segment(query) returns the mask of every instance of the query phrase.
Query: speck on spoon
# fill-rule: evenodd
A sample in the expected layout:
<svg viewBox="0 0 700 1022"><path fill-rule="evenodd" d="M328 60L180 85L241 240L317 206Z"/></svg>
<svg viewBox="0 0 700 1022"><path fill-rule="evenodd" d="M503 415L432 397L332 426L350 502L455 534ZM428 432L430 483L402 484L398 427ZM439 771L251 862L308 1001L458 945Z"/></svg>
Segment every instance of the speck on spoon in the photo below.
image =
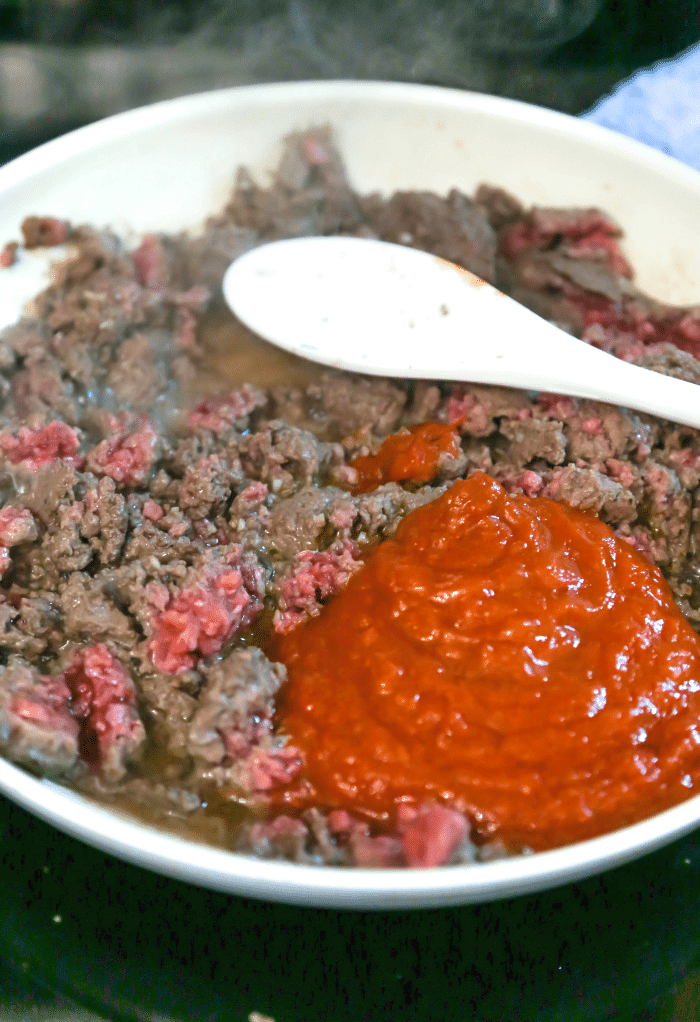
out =
<svg viewBox="0 0 700 1022"><path fill-rule="evenodd" d="M505 296L469 272L429 254L407 247L369 239L338 237L311 237L273 242L248 251L228 268L222 285L226 301L240 320L263 338L295 354L332 367L385 376L487 383L606 401L700 428L700 391L696 385L628 364L575 338Z"/></svg>

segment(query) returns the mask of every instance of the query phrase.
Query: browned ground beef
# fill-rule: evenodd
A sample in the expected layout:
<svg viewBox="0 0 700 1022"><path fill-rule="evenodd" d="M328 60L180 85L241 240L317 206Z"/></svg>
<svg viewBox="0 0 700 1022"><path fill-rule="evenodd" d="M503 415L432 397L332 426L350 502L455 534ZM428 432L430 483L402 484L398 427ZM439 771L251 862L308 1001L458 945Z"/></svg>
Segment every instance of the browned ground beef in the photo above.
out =
<svg viewBox="0 0 700 1022"><path fill-rule="evenodd" d="M292 137L271 188L262 188L241 170L227 208L208 222L201 238L148 236L133 253L113 234L44 217L30 218L23 227L26 247L70 240L77 254L58 268L55 283L37 299L37 318L20 321L0 337L0 462L2 509L0 513L0 752L16 763L146 816L152 821L230 848L305 862L351 865L401 864L407 828L454 834L443 861L462 862L503 854L498 846L476 849L444 807L426 807L398 833L378 836L344 814L315 810L299 820L265 816L266 793L299 770L298 756L274 730L275 698L286 674L258 648L267 631L292 627L334 594L357 568L361 546L391 534L401 517L476 468L489 472L511 492L548 495L594 511L662 568L688 620L700 624L700 591L697 562L700 441L697 431L594 402L487 387L388 380L320 371L311 386L258 388L245 384L185 407L183 395L195 392L200 363L199 327L230 260L260 241L309 233L347 233L414 245L467 266L582 338L662 373L700 382L700 313L663 307L635 291L614 224L596 210L523 209L515 198L486 185L472 198L455 189L445 198L424 192L366 196L353 192L326 129ZM461 454L444 458L436 478L420 488L389 484L357 497L346 491L349 460L375 449L387 433L427 420L460 422Z"/></svg>

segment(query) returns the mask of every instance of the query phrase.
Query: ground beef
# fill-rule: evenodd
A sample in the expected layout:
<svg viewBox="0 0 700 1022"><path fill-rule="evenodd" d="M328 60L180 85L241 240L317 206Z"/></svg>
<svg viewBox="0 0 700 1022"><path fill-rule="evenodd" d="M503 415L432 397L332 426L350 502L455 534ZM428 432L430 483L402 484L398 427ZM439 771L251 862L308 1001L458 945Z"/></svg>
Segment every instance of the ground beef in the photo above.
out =
<svg viewBox="0 0 700 1022"><path fill-rule="evenodd" d="M167 673L176 674L195 667L198 662L219 653L234 637L253 621L261 608L255 580L240 562L239 551L234 548L227 556L207 566L204 572L198 571L190 583L171 594L165 592L152 617L149 654L155 669Z"/></svg>
<svg viewBox="0 0 700 1022"><path fill-rule="evenodd" d="M9 604L4 596L0 606L0 639L6 655L8 651L34 661L48 650L55 650L62 641L62 620L58 602L54 593L48 593L23 597Z"/></svg>
<svg viewBox="0 0 700 1022"><path fill-rule="evenodd" d="M62 680L69 690L69 705L72 716L79 722L79 751L81 758L91 770L99 771L108 783L119 782L127 772L128 764L137 757L145 738L145 728L135 708L136 692L131 676L103 643L79 651L62 675Z"/></svg>
<svg viewBox="0 0 700 1022"><path fill-rule="evenodd" d="M50 777L76 778L82 768L78 750L79 724L70 711L70 691L63 680L42 675L18 658L12 656L6 667L0 669L0 747L4 755L20 765Z"/></svg>
<svg viewBox="0 0 700 1022"><path fill-rule="evenodd" d="M378 238L428 251L467 268L488 282L495 279L497 239L484 207L454 188L445 199L428 192L396 192L387 202L379 197L371 197L362 204L367 222Z"/></svg>
<svg viewBox="0 0 700 1022"><path fill-rule="evenodd" d="M257 408L264 406L267 402L267 395L259 389L244 384L239 390L203 400L194 407L187 417L187 425L193 429L202 428L219 435L234 425L243 430L248 426L250 414Z"/></svg>
<svg viewBox="0 0 700 1022"><path fill-rule="evenodd" d="M304 550L297 554L285 577L278 577L273 591L277 593L277 609L274 616L275 631L284 632L292 629L304 618L318 615L324 602L342 590L352 574L362 566L356 544L346 541L324 551Z"/></svg>
<svg viewBox="0 0 700 1022"><path fill-rule="evenodd" d="M198 695L196 708L189 721L187 740L187 749L194 762L194 771L200 781L222 786L236 785L244 796L267 790L276 782L292 776L299 767L299 753L274 737L272 720L277 692L287 675L283 665L270 663L259 649L239 649L204 670L204 683Z"/></svg>
<svg viewBox="0 0 700 1022"><path fill-rule="evenodd" d="M525 418L521 420L502 421L501 432L510 442L508 450L508 460L517 465L527 465L538 457L552 465L560 465L567 459L566 439L561 422L532 418Z"/></svg>
<svg viewBox="0 0 700 1022"><path fill-rule="evenodd" d="M593 468L580 468L573 464L554 474L545 489L545 495L563 501L582 510L595 512L606 518L610 525L637 518L636 503L632 494L619 483Z"/></svg>
<svg viewBox="0 0 700 1022"><path fill-rule="evenodd" d="M65 638L77 642L108 642L126 651L133 648L137 640L137 633L132 619L121 610L106 590L105 579L102 575L93 576L81 571L70 572L68 579L59 583L59 591L57 603Z"/></svg>
<svg viewBox="0 0 700 1022"><path fill-rule="evenodd" d="M483 184L472 198L455 188L446 197L418 191L385 196L355 194L327 128L292 135L269 186L240 169L230 201L196 236L147 235L134 251L113 234L46 216L28 217L22 228L25 248L70 243L75 252L56 267L53 284L37 299L37 315L5 330L0 345L0 752L35 773L60 779L175 830L256 855L322 865L418 868L495 859L509 852L498 844L475 847L469 822L455 807L434 802L405 807L383 828L324 806L297 816L268 810L276 789L301 775L302 757L275 728L275 710L286 672L261 651L270 636L319 613L361 565L365 549L393 534L400 519L476 469L495 475L508 491L547 496L596 513L663 570L683 611L700 626L700 574L694 562L700 542L700 435L697 431L589 401L480 385L381 379L321 370L311 383L257 387L240 380L219 380L219 389L193 386L203 374L199 324L230 260L263 240L310 233L344 233L410 244L461 263L590 343L658 372L700 383L700 311L665 307L635 290L617 226L599 210L527 208L498 188ZM389 483L353 496L353 458L375 452L386 435L428 421L455 424L460 452L442 459L429 485ZM0 255L9 276L22 248L10 241Z"/></svg>
<svg viewBox="0 0 700 1022"><path fill-rule="evenodd" d="M111 477L103 477L95 486L87 489L84 502L85 508L80 525L81 536L89 542L95 554L96 564L107 565L116 562L124 546L128 524L128 512L124 496L116 491L116 484Z"/></svg>
<svg viewBox="0 0 700 1022"><path fill-rule="evenodd" d="M5 433L0 434L0 453L6 461L15 466L19 465L24 467L32 473L42 466L59 460L69 464L81 463L82 459L77 453L80 446L80 438L74 429L64 423L55 421L44 427L36 429L21 427L16 435Z"/></svg>
<svg viewBox="0 0 700 1022"><path fill-rule="evenodd" d="M21 227L25 248L29 249L63 244L69 238L69 224L53 217L41 216L43 217L29 216L22 223Z"/></svg>
<svg viewBox="0 0 700 1022"><path fill-rule="evenodd" d="M17 260L17 254L19 247L19 243L14 241L6 242L0 251L0 268L8 268L13 265L14 265Z"/></svg>

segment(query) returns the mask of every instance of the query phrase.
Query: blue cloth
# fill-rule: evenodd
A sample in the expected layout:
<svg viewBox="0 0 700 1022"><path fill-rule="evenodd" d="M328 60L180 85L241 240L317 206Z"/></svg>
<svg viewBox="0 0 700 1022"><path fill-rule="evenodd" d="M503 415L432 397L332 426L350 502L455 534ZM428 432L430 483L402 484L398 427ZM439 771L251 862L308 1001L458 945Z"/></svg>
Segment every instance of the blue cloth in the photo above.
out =
<svg viewBox="0 0 700 1022"><path fill-rule="evenodd" d="M660 62L650 68L637 72L617 87L611 95L598 102L583 118L620 132L656 148L700 170L700 43L671 59Z"/></svg>

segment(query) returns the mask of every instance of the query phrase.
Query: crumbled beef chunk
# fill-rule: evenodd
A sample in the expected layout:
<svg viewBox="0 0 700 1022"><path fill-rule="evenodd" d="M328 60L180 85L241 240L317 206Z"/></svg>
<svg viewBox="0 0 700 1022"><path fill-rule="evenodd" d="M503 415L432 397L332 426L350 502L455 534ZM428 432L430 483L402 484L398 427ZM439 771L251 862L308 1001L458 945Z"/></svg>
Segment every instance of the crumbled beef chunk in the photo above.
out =
<svg viewBox="0 0 700 1022"><path fill-rule="evenodd" d="M225 510L231 496L237 477L230 472L228 463L218 455L210 455L187 468L178 489L178 504L182 511L193 521L199 521L222 514Z"/></svg>
<svg viewBox="0 0 700 1022"><path fill-rule="evenodd" d="M217 653L240 632L255 619L261 607L255 584L241 563L237 551L233 551L228 557L214 564L190 584L170 596L162 610L153 616L150 652L154 666L160 671L174 673L193 668L199 659Z"/></svg>
<svg viewBox="0 0 700 1022"><path fill-rule="evenodd" d="M22 223L21 228L26 248L47 247L63 244L68 238L69 232L69 225L65 222L54 217L44 216L40 217L34 216L28 216Z"/></svg>
<svg viewBox="0 0 700 1022"><path fill-rule="evenodd" d="M478 385L454 385L449 395L445 411L445 417L448 422L459 424L463 431L474 437L484 437L493 435L497 430L498 421L502 419L519 418L531 414L527 397L523 392L501 387L486 387Z"/></svg>
<svg viewBox="0 0 700 1022"><path fill-rule="evenodd" d="M69 709L70 691L62 679L42 675L18 658L11 658L6 667L0 667L0 751L12 761L49 777L76 777L81 771L78 748L79 726Z"/></svg>
<svg viewBox="0 0 700 1022"><path fill-rule="evenodd" d="M81 460L77 454L80 444L80 440L74 429L64 423L56 421L40 429L20 428L16 436L4 433L0 434L0 451L5 459L13 465L23 465L33 472L44 465L60 460L69 464L74 464Z"/></svg>
<svg viewBox="0 0 700 1022"><path fill-rule="evenodd" d="M286 676L285 668L279 664L271 664L260 649L242 649L234 651L222 660L203 670L204 683L197 699L196 708L189 722L188 750L195 759L209 765L216 765L234 761L249 753L271 729L276 695Z"/></svg>
<svg viewBox="0 0 700 1022"><path fill-rule="evenodd" d="M170 282L171 273L165 239L155 235L146 235L133 254L133 259L137 280L143 287L156 291L164 291Z"/></svg>
<svg viewBox="0 0 700 1022"><path fill-rule="evenodd" d="M378 835L374 836L355 830L349 835L348 842L353 864L358 867L372 869L398 867L406 864L401 841L392 835Z"/></svg>
<svg viewBox="0 0 700 1022"><path fill-rule="evenodd" d="M11 602L4 598L0 605L0 643L6 650L28 659L34 661L48 650L56 650L64 641L60 609L55 594L47 593L12 598Z"/></svg>
<svg viewBox="0 0 700 1022"><path fill-rule="evenodd" d="M618 483L592 468L581 468L571 465L554 475L546 490L546 495L565 502L584 511L603 512L608 521L617 523L632 520L636 515L636 507L633 494Z"/></svg>
<svg viewBox="0 0 700 1022"><path fill-rule="evenodd" d="M31 423L39 450L53 442L58 452L70 445L77 449L77 444L65 430L79 423L80 415L77 388L71 380L64 378L58 360L45 352L41 353L32 352L24 358L23 367L14 373L9 385L12 425ZM60 434L55 427L59 424L50 421L57 417L62 420ZM9 456L18 454L21 448L7 452ZM51 423L40 432L39 427L45 423Z"/></svg>
<svg viewBox="0 0 700 1022"><path fill-rule="evenodd" d="M440 388L437 384L419 380L414 383L410 397L410 403L402 417L403 425L409 427L423 423L427 421L437 420L442 403L442 394Z"/></svg>
<svg viewBox="0 0 700 1022"><path fill-rule="evenodd" d="M306 825L301 820L280 814L272 822L254 824L247 833L247 843L250 850L261 858L283 858L299 863L308 863L307 846L309 833Z"/></svg>
<svg viewBox="0 0 700 1022"><path fill-rule="evenodd" d="M0 544L6 548L10 548L23 543L36 541L38 535L37 526L30 510L26 508L17 508L10 504L6 504L0 511Z"/></svg>
<svg viewBox="0 0 700 1022"><path fill-rule="evenodd" d="M75 501L82 484L83 479L65 458L46 464L28 477L13 476L18 493L17 502L28 508L41 523L46 526L54 520L59 507L64 503Z"/></svg>
<svg viewBox="0 0 700 1022"><path fill-rule="evenodd" d="M635 364L657 372L696 384L700 383L700 363L696 357L668 342L655 344L647 346L639 351L634 359Z"/></svg>
<svg viewBox="0 0 700 1022"><path fill-rule="evenodd" d="M309 395L318 405L320 413L328 424L327 429L336 436L343 437L371 424L371 428L378 435L385 435L396 429L407 400L407 391L388 380L346 374L328 373L323 375L319 384L309 388Z"/></svg>
<svg viewBox="0 0 700 1022"><path fill-rule="evenodd" d="M274 616L275 631L284 632L296 626L304 618L318 615L324 602L344 588L350 576L361 567L356 545L348 541L343 541L335 548L321 552L305 550L297 554L285 576L278 579L275 585L278 607Z"/></svg>
<svg viewBox="0 0 700 1022"><path fill-rule="evenodd" d="M637 417L618 409L592 402L585 402L580 405L578 413L570 417L566 423L567 449L569 459L573 461L584 461L596 464L603 462L610 458L618 459L632 452L639 446L640 438L639 434L640 430Z"/></svg>
<svg viewBox="0 0 700 1022"><path fill-rule="evenodd" d="M87 468L98 476L107 475L118 483L133 486L142 485L146 480L149 470L157 458L158 437L150 421L145 420L136 429L123 429L119 430L96 446L87 456Z"/></svg>
<svg viewBox="0 0 700 1022"><path fill-rule="evenodd" d="M73 504L65 503L60 505L53 521L49 524L39 541L27 550L17 566L18 572L24 568L22 580L33 589L57 589L60 580L64 573L81 572L89 566L94 556L94 551L88 542L81 537L80 528L84 507L83 502L77 501Z"/></svg>
<svg viewBox="0 0 700 1022"><path fill-rule="evenodd" d="M314 809L307 811L301 820L281 814L269 822L255 824L245 833L245 847L266 858L287 858L300 863L322 862L329 865L350 865L363 868L382 869L409 865L414 868L429 868L454 862L473 862L477 856L477 849L469 840L469 825L464 816L450 807L427 803L415 809L408 807L400 811L395 833L372 835L368 824L354 818L346 812L337 810L325 815Z"/></svg>
<svg viewBox="0 0 700 1022"><path fill-rule="evenodd" d="M333 487L307 487L285 500L274 503L269 515L266 519L265 540L267 548L272 554L284 559L292 558L304 550L317 549L324 531L330 521L331 507L336 503L350 505L347 497L339 490Z"/></svg>
<svg viewBox="0 0 700 1022"><path fill-rule="evenodd" d="M145 729L135 709L136 694L133 682L122 665L103 644L80 650L61 678L71 694L71 712L80 723L79 744L80 755L88 766L100 772L108 782L115 782L122 778L128 769L128 765L138 754L145 738Z"/></svg>
<svg viewBox="0 0 700 1022"><path fill-rule="evenodd" d="M124 341L106 374L105 383L108 392L112 394L118 407L128 407L136 411L144 412L153 407L163 389L163 378L166 373L164 359L159 357L163 342L170 345L171 337L161 332L154 332L150 334L137 333Z"/></svg>
<svg viewBox="0 0 700 1022"><path fill-rule="evenodd" d="M497 239L484 207L454 188L445 199L429 192L397 192L386 200L373 196L362 204L369 226L378 238L428 251L467 269L483 279L491 282L495 281L495 267Z"/></svg>
<svg viewBox="0 0 700 1022"><path fill-rule="evenodd" d="M278 420L267 424L263 431L242 436L239 445L242 466L247 476L265 483L276 496L287 497L301 486L307 486L341 454L338 446L321 442L310 432L289 426Z"/></svg>
<svg viewBox="0 0 700 1022"><path fill-rule="evenodd" d="M331 139L328 128L309 132L297 133L288 137L285 151L271 188L263 189L254 182L246 171L239 171L232 201L226 211L234 222L253 229L264 239L270 239L311 234L327 234L358 230L363 222L358 203L347 182L342 160Z"/></svg>
<svg viewBox="0 0 700 1022"><path fill-rule="evenodd" d="M500 432L510 441L508 449L508 460L523 467L538 457L553 465L562 464L566 458L566 442L561 423L533 418L520 419L505 421L501 424Z"/></svg>
<svg viewBox="0 0 700 1022"><path fill-rule="evenodd" d="M83 538L88 540L97 557L98 563L105 565L116 562L124 546L128 521L128 513L124 496L116 491L116 484L111 477L102 477L95 487L87 488L83 504L85 508L80 525L80 533Z"/></svg>
<svg viewBox="0 0 700 1022"><path fill-rule="evenodd" d="M520 202L503 189L486 184L480 184L475 195L476 200L483 205L487 213L489 221L495 230L499 231L506 225L518 220L523 215L523 208Z"/></svg>
<svg viewBox="0 0 700 1022"><path fill-rule="evenodd" d="M73 571L65 583L59 583L58 604L60 608L65 637L76 641L93 643L109 641L127 651L134 647L137 636L132 622L107 594L105 580L99 576L94 578L80 571Z"/></svg>
<svg viewBox="0 0 700 1022"><path fill-rule="evenodd" d="M15 264L18 258L17 254L19 247L19 243L14 241L6 242L0 251L0 268L6 269Z"/></svg>
<svg viewBox="0 0 700 1022"><path fill-rule="evenodd" d="M251 413L257 408L264 407L267 402L267 395L260 389L245 385L238 390L217 397L207 398L196 405L187 418L188 425L193 429L200 428L209 430L214 433L222 433L233 425L244 429L248 424Z"/></svg>
<svg viewBox="0 0 700 1022"><path fill-rule="evenodd" d="M352 499L357 511L357 520L354 527L355 537L358 542L365 542L370 539L381 538L392 535L401 519L412 510L435 499L445 490L445 486L426 486L415 492L411 492L394 483L388 483L367 494L362 494Z"/></svg>
<svg viewBox="0 0 700 1022"><path fill-rule="evenodd" d="M649 459L644 469L645 497L639 509L646 513L647 524L654 539L654 560L673 576L679 575L686 561L689 550L689 540L691 521L692 497L681 485L678 475L673 469L660 465Z"/></svg>
<svg viewBox="0 0 700 1022"><path fill-rule="evenodd" d="M428 868L444 864L449 861L459 846L468 835L469 828L466 818L459 812L446 806L434 804L424 804L417 808L407 807L399 810L399 818L402 837L403 850L407 864L415 868Z"/></svg>
<svg viewBox="0 0 700 1022"><path fill-rule="evenodd" d="M257 236L255 232L230 221L226 215L217 215L208 219L202 234L194 237L186 236L179 236L173 240L178 250L178 260L184 281L205 287L215 294L220 292L222 278L229 265L257 242Z"/></svg>

